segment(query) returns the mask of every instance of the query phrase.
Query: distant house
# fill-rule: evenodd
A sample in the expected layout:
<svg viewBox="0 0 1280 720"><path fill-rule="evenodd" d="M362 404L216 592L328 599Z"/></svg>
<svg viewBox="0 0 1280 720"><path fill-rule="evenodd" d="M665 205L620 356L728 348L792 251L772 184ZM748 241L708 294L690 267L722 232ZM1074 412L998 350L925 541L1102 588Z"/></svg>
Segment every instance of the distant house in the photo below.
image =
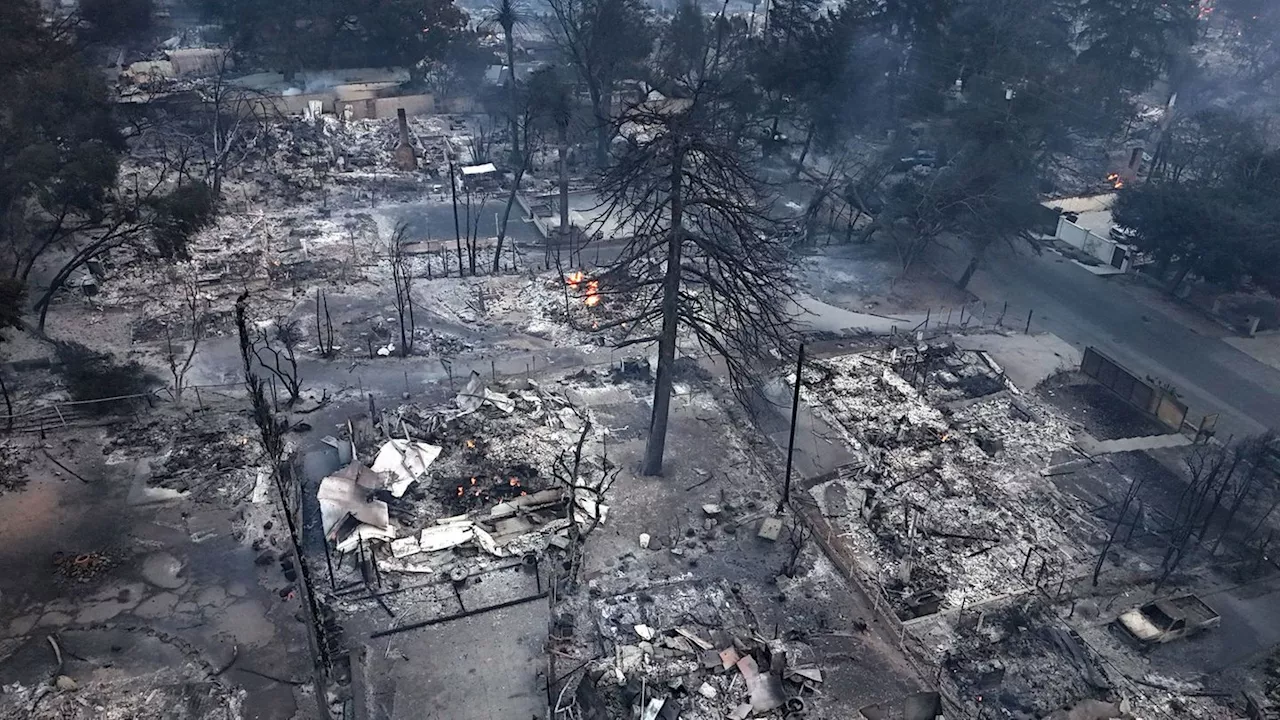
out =
<svg viewBox="0 0 1280 720"><path fill-rule="evenodd" d="M505 86L509 80L510 74L508 66L495 64L487 66L484 76L484 82L490 85ZM542 62L531 62L521 63L517 62L517 74L519 83L527 83L532 74L547 64Z"/></svg>
<svg viewBox="0 0 1280 720"><path fill-rule="evenodd" d="M1124 241L1124 231L1116 226L1112 218L1111 208L1116 196L1114 192L1099 195L1085 196L1048 201L1044 205L1060 212L1054 234L1055 238L1118 272L1128 272L1135 258L1136 248Z"/></svg>

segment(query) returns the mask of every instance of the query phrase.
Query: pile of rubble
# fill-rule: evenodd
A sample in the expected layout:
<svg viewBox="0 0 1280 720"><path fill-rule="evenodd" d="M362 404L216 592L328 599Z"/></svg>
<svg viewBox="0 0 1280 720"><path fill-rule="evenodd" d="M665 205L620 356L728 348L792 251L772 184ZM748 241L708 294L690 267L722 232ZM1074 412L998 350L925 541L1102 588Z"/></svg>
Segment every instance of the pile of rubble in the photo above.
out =
<svg viewBox="0 0 1280 720"><path fill-rule="evenodd" d="M880 351L821 360L806 369L802 391L811 408L841 436L856 459L837 476L810 491L824 514L873 566L865 569L884 585L898 613L905 618L927 614L941 607L959 607L1024 587L1059 581L1093 558L1087 543L1097 529L1076 501L1057 492L1040 474L1054 452L1072 444L1071 428L1046 407L1019 393L981 355L946 345Z"/></svg>
<svg viewBox="0 0 1280 720"><path fill-rule="evenodd" d="M559 272L550 271L527 276L491 276L476 278L438 278L430 282L430 293L423 298L424 308L439 317L479 328L499 325L549 340L558 345L573 345L587 351L616 343L622 339L623 328L613 324L633 314L635 308L626 297L600 288L600 282L577 272L562 276Z"/></svg>
<svg viewBox="0 0 1280 720"><path fill-rule="evenodd" d="M679 583L648 591L591 599L577 620L571 612L560 615L554 640L570 647L576 624L591 616L597 631L594 641L604 649L604 657L582 664L583 674L560 687L555 717L608 718L637 717L648 720L703 720L771 716L804 717L807 704L823 683L823 671L811 661L812 651L806 644L790 637L768 639L752 629L753 622L736 586L724 582L708 584Z"/></svg>
<svg viewBox="0 0 1280 720"><path fill-rule="evenodd" d="M0 445L0 494L22 489L27 484L26 468L31 456L30 450L11 444Z"/></svg>
<svg viewBox="0 0 1280 720"><path fill-rule="evenodd" d="M326 540L340 553L370 553L381 571L435 573L454 558L453 551L469 548L491 557L511 557L544 550L550 545L567 548L574 531L587 531L607 518L602 481L608 468L591 453L602 438L588 411L575 406L565 397L530 380L516 390L492 390L474 372L450 408L427 410L410 405L381 413L365 439L352 427L356 440L329 438L341 457L351 455L351 462L319 483L318 497Z"/></svg>
<svg viewBox="0 0 1280 720"><path fill-rule="evenodd" d="M96 718L100 720L132 720L167 718L178 720L205 720L242 716L243 693L232 690L216 682L184 679L178 670L164 670L130 677L118 671L80 684L65 675L60 675L52 682L27 685L16 683L0 686L0 717L49 718Z"/></svg>

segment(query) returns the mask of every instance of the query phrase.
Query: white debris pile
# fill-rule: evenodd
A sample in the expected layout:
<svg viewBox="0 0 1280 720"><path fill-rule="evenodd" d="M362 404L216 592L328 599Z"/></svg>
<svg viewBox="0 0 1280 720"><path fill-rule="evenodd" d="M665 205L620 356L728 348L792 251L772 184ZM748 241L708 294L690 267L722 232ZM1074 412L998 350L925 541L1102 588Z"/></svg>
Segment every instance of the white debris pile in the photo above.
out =
<svg viewBox="0 0 1280 720"><path fill-rule="evenodd" d="M0 717L43 719L92 718L99 720L135 720L139 718L175 717L175 709L197 709L177 716L201 719L207 718L240 717L244 699L243 691L230 689L215 678L216 670L202 660L194 663L177 663L172 666L148 672L132 669L128 675L120 672L87 672L58 675L54 680L31 685L16 683L0 686Z"/></svg>
<svg viewBox="0 0 1280 720"><path fill-rule="evenodd" d="M529 381L514 389L490 387L474 372L449 407L426 410L410 404L381 414L375 426L377 440L355 448L356 460L322 481L318 494L326 537L339 552L360 551L364 543L373 541L390 551L379 563L384 570L433 573L447 562L435 554L470 547L490 557L508 557L545 549L552 542L563 546L575 527L585 533L607 520L608 506L604 503L606 472L603 461L597 457L603 433L588 410L574 406L566 397ZM350 440L331 439L341 455ZM358 457L373 457L366 467Z"/></svg>
<svg viewBox="0 0 1280 720"><path fill-rule="evenodd" d="M599 327L625 315L630 307L624 298L603 293L598 282L586 278L563 280L557 272L546 272L533 276L498 275L475 278L438 278L423 284L422 307L436 316L478 328L501 326L546 339L558 346L575 346L587 351L609 344L619 337L617 328L600 332Z"/></svg>
<svg viewBox="0 0 1280 720"><path fill-rule="evenodd" d="M297 301L296 295L313 296L316 284L331 289L335 279L343 284L356 282L367 276L368 247L376 229L369 215L351 212L339 218L312 217L308 208L280 212L224 213L210 226L195 233L188 242L189 260L172 263L134 262L123 249L92 263L87 270L102 276L92 302L108 307L132 309L137 317L135 341L163 340L165 326L172 326L174 340L185 337L190 293L196 292L201 309L217 322L205 331L226 331L235 299L249 286L255 304L271 306L265 310L267 316L289 314Z"/></svg>
<svg viewBox="0 0 1280 720"><path fill-rule="evenodd" d="M936 390L941 359L952 357L945 350L929 351L936 368L904 377L891 367L903 367L897 350L889 350L818 361L806 370L803 394L810 407L844 439L856 458L839 476L810 490L816 502L869 562L868 572L880 578L903 617L927 614L941 607L958 607L1035 584L1055 583L1089 563L1092 522L1077 501L1061 494L1038 474L1055 451L1071 445L1070 426L1037 401L994 388L973 368L955 367L942 371L956 379L946 391L946 403L932 404L926 396ZM965 388L977 397L956 397Z"/></svg>
<svg viewBox="0 0 1280 720"><path fill-rule="evenodd" d="M772 716L801 709L821 690L823 669L804 660L812 657L812 649L802 642L763 638L751 629L741 602L734 589L723 582L707 584L676 583L653 591L661 596L650 598L644 593L627 594L591 602L585 610L594 617L607 657L592 662L573 693L562 694L560 708L576 707L586 715L594 711L598 717L680 718L684 720L704 720Z"/></svg>

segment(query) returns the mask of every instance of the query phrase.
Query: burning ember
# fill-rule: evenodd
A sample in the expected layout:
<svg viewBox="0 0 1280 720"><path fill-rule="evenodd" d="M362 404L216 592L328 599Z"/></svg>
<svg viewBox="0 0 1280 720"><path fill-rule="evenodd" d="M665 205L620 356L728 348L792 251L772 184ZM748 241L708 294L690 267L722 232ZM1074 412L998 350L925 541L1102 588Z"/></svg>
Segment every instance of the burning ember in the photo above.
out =
<svg viewBox="0 0 1280 720"><path fill-rule="evenodd" d="M444 497L440 498L453 512L463 512L476 508L481 504L500 501L509 498L529 495L528 489L523 486L528 479L522 479L519 475L504 473L491 476L479 475L465 478L456 487L456 491L446 496L457 503L450 506ZM515 472L521 472L517 468Z"/></svg>
<svg viewBox="0 0 1280 720"><path fill-rule="evenodd" d="M470 449L475 449L476 444L474 439L466 439L466 447ZM474 477L473 480L474 483Z"/></svg>
<svg viewBox="0 0 1280 720"><path fill-rule="evenodd" d="M1111 183L1114 189L1121 189L1125 184L1118 174L1113 172L1106 175L1106 180Z"/></svg>
<svg viewBox="0 0 1280 720"><path fill-rule="evenodd" d="M599 304L601 299L599 295L599 280L587 280L585 274L581 271L575 271L565 276L565 283L571 289L577 291L581 285L585 284L584 295L583 301L586 306L593 307Z"/></svg>

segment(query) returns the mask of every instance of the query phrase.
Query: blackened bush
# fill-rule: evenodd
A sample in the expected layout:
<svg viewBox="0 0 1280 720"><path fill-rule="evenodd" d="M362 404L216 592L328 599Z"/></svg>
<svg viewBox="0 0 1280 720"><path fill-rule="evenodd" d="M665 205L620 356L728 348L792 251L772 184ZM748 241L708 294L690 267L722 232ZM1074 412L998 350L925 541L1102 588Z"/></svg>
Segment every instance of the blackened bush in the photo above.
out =
<svg viewBox="0 0 1280 720"><path fill-rule="evenodd" d="M157 381L136 361L119 361L110 354L98 352L78 343L59 341L55 345L63 379L73 400L79 401L98 400L146 393ZM95 403L89 406L96 412L107 414L130 410L131 400Z"/></svg>
<svg viewBox="0 0 1280 720"><path fill-rule="evenodd" d="M153 0L79 0L80 17L89 25L89 32L93 40L101 42L119 42L138 37L152 28L155 8Z"/></svg>
<svg viewBox="0 0 1280 720"><path fill-rule="evenodd" d="M156 216L153 237L159 254L166 259L189 259L188 242L192 235L209 224L215 217L217 199L212 189L204 182L193 182L179 186L171 192L152 201Z"/></svg>

